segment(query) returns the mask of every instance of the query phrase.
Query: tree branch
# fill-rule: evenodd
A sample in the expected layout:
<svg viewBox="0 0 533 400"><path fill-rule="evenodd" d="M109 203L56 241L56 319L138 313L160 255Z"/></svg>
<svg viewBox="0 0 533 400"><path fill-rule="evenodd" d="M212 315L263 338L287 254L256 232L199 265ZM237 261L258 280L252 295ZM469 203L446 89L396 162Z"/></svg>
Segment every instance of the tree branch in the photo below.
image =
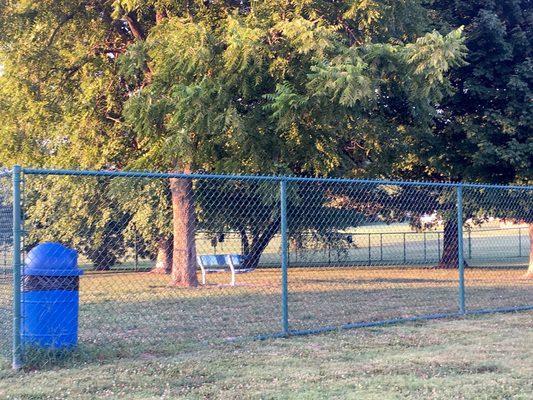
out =
<svg viewBox="0 0 533 400"><path fill-rule="evenodd" d="M128 23L128 26L134 38L141 41L145 39L145 35L144 31L139 23L132 13L129 13L124 16L124 20Z"/></svg>
<svg viewBox="0 0 533 400"><path fill-rule="evenodd" d="M81 11L81 10L85 5L85 3L83 3L79 6L69 14L63 16L60 20L58 25L52 32L45 46L45 49L49 48L53 43L57 35L62 27L71 20L72 20L77 13Z"/></svg>

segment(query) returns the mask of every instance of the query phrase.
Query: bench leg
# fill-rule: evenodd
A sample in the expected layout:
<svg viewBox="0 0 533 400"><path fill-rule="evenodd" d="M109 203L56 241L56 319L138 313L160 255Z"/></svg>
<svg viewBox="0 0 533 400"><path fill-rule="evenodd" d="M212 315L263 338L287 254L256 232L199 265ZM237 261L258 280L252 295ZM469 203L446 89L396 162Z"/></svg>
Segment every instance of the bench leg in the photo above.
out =
<svg viewBox="0 0 533 400"><path fill-rule="evenodd" d="M235 269L232 261L230 256L229 260L229 264L231 272L231 286L235 286Z"/></svg>

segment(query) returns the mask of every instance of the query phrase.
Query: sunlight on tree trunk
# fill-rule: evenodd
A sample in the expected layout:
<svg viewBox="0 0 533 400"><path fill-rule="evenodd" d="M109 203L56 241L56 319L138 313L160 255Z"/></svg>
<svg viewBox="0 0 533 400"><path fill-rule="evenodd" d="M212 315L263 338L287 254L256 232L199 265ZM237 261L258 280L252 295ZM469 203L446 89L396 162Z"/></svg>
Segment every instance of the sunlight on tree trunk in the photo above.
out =
<svg viewBox="0 0 533 400"><path fill-rule="evenodd" d="M173 220L173 229L174 237L173 246L172 273L172 284L178 286L197 287L198 283L196 271L196 255L195 236L196 226L192 184L192 180L188 179L184 179L170 178L170 185L172 198Z"/></svg>
<svg viewBox="0 0 533 400"><path fill-rule="evenodd" d="M157 274L170 274L172 268L173 248L173 242L172 238L160 238L157 244L157 255L156 262L154 268L149 272Z"/></svg>

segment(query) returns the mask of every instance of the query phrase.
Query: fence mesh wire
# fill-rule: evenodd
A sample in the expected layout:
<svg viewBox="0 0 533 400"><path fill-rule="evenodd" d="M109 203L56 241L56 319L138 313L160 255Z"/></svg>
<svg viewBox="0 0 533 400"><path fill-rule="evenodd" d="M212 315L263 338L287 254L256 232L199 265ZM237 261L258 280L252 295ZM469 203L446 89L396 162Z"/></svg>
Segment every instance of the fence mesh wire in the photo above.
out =
<svg viewBox="0 0 533 400"><path fill-rule="evenodd" d="M468 227L465 239L466 267L465 271L466 303L468 309L508 308L533 304L533 268L530 243L533 239L533 190L521 189L495 189L490 187L464 188L464 209ZM496 231L486 229L485 226L493 224L495 220L504 227Z"/></svg>
<svg viewBox="0 0 533 400"><path fill-rule="evenodd" d="M12 259L12 251L11 247L12 243L12 210L11 187L11 177L9 173L4 172L0 172L0 354L5 360L11 353L12 310Z"/></svg>
<svg viewBox="0 0 533 400"><path fill-rule="evenodd" d="M337 326L350 323L358 323L411 317L417 315L455 312L457 308L457 268L429 268L438 264L439 259L435 241L435 229L439 220L431 218L433 214L444 215L448 218L455 218L454 188L409 185L405 186L362 183L331 183L299 182L292 185L294 198L290 203L288 218L292 235L298 239L297 245L310 247L310 258L314 260L314 268L290 266L289 279L289 312L291 327L298 329L315 329L322 326ZM299 231L312 229L316 237L307 243L298 235ZM316 242L327 247L327 261L314 254L317 247ZM422 233L423 217L427 217L426 230Z"/></svg>
<svg viewBox="0 0 533 400"><path fill-rule="evenodd" d="M148 357L175 353L185 347L237 339L280 334L283 328L282 225L287 224L288 322L291 333L417 317L458 313L459 304L457 185L414 183L390 183L338 180L285 179L286 191L281 191L280 178L199 177L189 178L55 175L35 173L25 175L23 192L24 265L31 265L31 250L40 243L55 241L77 250L79 266L85 273L79 278L79 345L75 355L98 360L113 357ZM463 189L463 245L467 310L533 307L533 279L528 278L533 188L515 189L469 186ZM0 347L3 355L10 352L11 310L11 256L5 253L0 298L2 310ZM42 316L43 320L68 323L73 316L61 305L51 304ZM50 362L41 349L24 348L24 363ZM50 289L47 281L23 285L23 291ZM11 218L4 218L8 227L4 248L10 248ZM2 205L9 210L10 185L8 179ZM22 310L22 332L30 319ZM285 194L286 214L280 204ZM69 289L66 277L62 287Z"/></svg>

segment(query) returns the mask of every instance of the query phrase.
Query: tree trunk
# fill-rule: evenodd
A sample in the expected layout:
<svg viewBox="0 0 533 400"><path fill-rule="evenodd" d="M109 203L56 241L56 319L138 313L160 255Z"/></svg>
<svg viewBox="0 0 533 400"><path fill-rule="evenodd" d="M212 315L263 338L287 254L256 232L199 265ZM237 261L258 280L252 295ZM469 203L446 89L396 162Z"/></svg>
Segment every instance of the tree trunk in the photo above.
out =
<svg viewBox="0 0 533 400"><path fill-rule="evenodd" d="M161 238L157 244L157 255L156 262L154 268L149 272L159 274L170 274L172 268L173 248L173 243L172 238Z"/></svg>
<svg viewBox="0 0 533 400"><path fill-rule="evenodd" d="M457 233L458 227L457 222L454 218L449 220L445 220L444 225L443 252L439 263L438 268L447 269L458 268L458 238Z"/></svg>
<svg viewBox="0 0 533 400"><path fill-rule="evenodd" d="M241 251L243 255L245 255L249 253L249 241L247 233L245 229L240 227L239 232L241 240Z"/></svg>
<svg viewBox="0 0 533 400"><path fill-rule="evenodd" d="M195 237L196 226L192 183L192 179L186 179L170 178L170 186L172 199L173 219L173 241L172 278L172 284L179 286L194 287L198 286L197 273Z"/></svg>
<svg viewBox="0 0 533 400"><path fill-rule="evenodd" d="M277 220L269 225L267 229L259 235L254 237L248 253L244 254L245 258L242 266L246 269L253 269L257 267L261 256L263 252L272 239L278 231L280 227L280 220Z"/></svg>
<svg viewBox="0 0 533 400"><path fill-rule="evenodd" d="M107 271L111 269L111 266L115 265L117 260L115 256L111 253L110 249L103 245L98 248L92 252L89 256L94 265L94 270L99 271Z"/></svg>
<svg viewBox="0 0 533 400"><path fill-rule="evenodd" d="M529 226L530 249L529 252L529 263L528 270L526 274L527 277L532 278L533 278L533 223L530 223Z"/></svg>
<svg viewBox="0 0 533 400"><path fill-rule="evenodd" d="M94 270L97 271L109 271L110 269L109 265L105 263L95 263L94 266Z"/></svg>

